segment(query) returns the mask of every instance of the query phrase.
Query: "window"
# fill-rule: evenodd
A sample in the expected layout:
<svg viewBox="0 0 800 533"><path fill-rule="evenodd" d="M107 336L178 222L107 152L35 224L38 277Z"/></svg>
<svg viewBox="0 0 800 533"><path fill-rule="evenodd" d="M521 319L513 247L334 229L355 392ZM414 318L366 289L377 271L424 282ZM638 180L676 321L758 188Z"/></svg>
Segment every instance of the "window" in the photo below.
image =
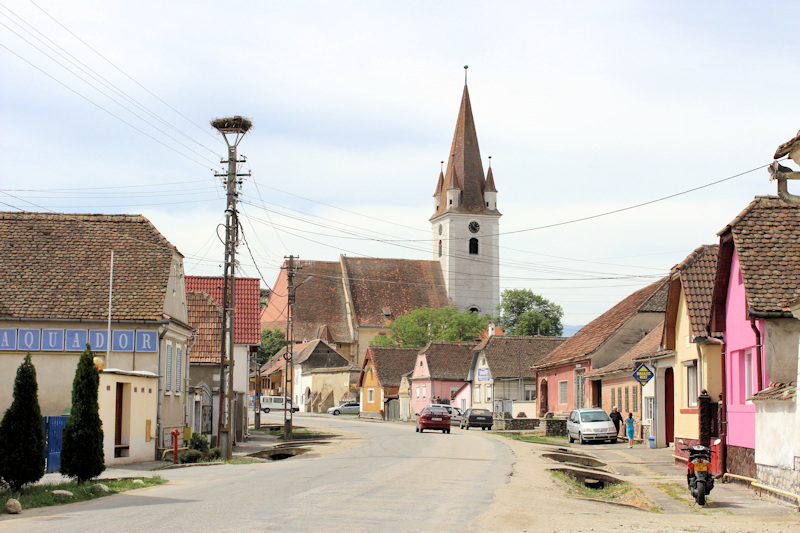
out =
<svg viewBox="0 0 800 533"><path fill-rule="evenodd" d="M460 388L460 386L456 385L451 385L450 390L450 398L451 400L454 399L456 394Z"/></svg>
<svg viewBox="0 0 800 533"><path fill-rule="evenodd" d="M368 403L373 403L375 400L375 391L373 388L369 388L371 389L368 389Z"/></svg>
<svg viewBox="0 0 800 533"><path fill-rule="evenodd" d="M473 393L473 402L474 404L481 403L481 385L479 384L474 386Z"/></svg>
<svg viewBox="0 0 800 533"><path fill-rule="evenodd" d="M618 407L616 401L615 388L612 387L611 390L611 404L612 408L614 407Z"/></svg>
<svg viewBox="0 0 800 533"><path fill-rule="evenodd" d="M624 392L625 390L625 407L624 411L629 412L631 411L629 401L629 387L625 387Z"/></svg>
<svg viewBox="0 0 800 533"><path fill-rule="evenodd" d="M654 397L644 397L644 418L650 420L654 419Z"/></svg>
<svg viewBox="0 0 800 533"><path fill-rule="evenodd" d="M419 400L420 398L420 387L418 384L416 387L416 399Z"/></svg>
<svg viewBox="0 0 800 533"><path fill-rule="evenodd" d="M469 241L469 254L476 255L479 253L478 248L478 239L473 237Z"/></svg>
<svg viewBox="0 0 800 533"><path fill-rule="evenodd" d="M425 400L427 396L427 394L426 385L422 385L422 399Z"/></svg>
<svg viewBox="0 0 800 533"><path fill-rule="evenodd" d="M689 407L693 407L697 406L698 390L697 385L697 368L696 364L692 364L691 366L687 366L687 404ZM695 361L691 362L695 363Z"/></svg>
<svg viewBox="0 0 800 533"><path fill-rule="evenodd" d="M438 244L438 256L441 257L443 252L442 253L443 247L441 239Z"/></svg>
<svg viewBox="0 0 800 533"><path fill-rule="evenodd" d="M753 378L752 357L752 350L749 349L744 352L744 394L743 403L749 400L753 394L753 383L752 376Z"/></svg>
<svg viewBox="0 0 800 533"><path fill-rule="evenodd" d="M181 392L182 388L181 378L182 370L182 347L177 345L176 350L175 373L175 392Z"/></svg>
<svg viewBox="0 0 800 533"><path fill-rule="evenodd" d="M633 397L633 412L638 412L638 387L634 385L632 393Z"/></svg>
<svg viewBox="0 0 800 533"><path fill-rule="evenodd" d="M568 400L568 381L559 381L558 386L558 403L564 405L562 404L567 404Z"/></svg>
<svg viewBox="0 0 800 533"><path fill-rule="evenodd" d="M492 401L492 390L493 388L491 384L486 384L486 402L488 402Z"/></svg>
<svg viewBox="0 0 800 533"><path fill-rule="evenodd" d="M172 391L172 368L173 362L172 345L170 341L166 345L165 375L165 391Z"/></svg>
<svg viewBox="0 0 800 533"><path fill-rule="evenodd" d="M536 384L529 385L527 383L524 387L524 401L532 401L536 400Z"/></svg>

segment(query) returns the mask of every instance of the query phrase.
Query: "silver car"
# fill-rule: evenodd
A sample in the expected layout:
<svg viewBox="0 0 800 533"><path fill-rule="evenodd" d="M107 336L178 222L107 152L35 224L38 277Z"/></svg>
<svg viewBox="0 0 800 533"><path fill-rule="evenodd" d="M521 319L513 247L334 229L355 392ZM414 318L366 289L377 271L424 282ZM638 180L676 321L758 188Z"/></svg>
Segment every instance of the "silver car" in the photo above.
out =
<svg viewBox="0 0 800 533"><path fill-rule="evenodd" d="M568 440L571 443L577 440L582 444L589 441L595 441L599 440L613 442L617 441L617 431L608 414L600 408L589 408L587 409L578 409L571 412L567 422L567 428Z"/></svg>
<svg viewBox="0 0 800 533"><path fill-rule="evenodd" d="M327 411L328 414L338 415L341 414L360 414L360 402L347 402L339 406L330 407Z"/></svg>

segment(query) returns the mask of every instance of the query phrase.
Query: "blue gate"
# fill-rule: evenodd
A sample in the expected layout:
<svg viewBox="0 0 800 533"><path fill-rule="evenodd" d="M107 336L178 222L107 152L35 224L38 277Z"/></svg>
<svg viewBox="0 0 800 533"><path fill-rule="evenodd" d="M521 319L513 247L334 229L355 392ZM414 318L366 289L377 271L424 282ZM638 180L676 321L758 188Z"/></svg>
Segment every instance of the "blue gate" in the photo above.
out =
<svg viewBox="0 0 800 533"><path fill-rule="evenodd" d="M46 473L58 472L60 468L60 456L62 444L62 433L67 421L68 416L52 416L48 417L43 417L43 424L46 440Z"/></svg>

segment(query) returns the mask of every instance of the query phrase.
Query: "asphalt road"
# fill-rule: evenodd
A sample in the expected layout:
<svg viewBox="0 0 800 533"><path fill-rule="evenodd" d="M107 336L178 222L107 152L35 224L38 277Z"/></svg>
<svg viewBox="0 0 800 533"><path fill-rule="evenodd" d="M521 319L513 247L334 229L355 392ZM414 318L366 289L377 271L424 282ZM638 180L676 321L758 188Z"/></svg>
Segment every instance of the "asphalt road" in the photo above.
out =
<svg viewBox="0 0 800 533"><path fill-rule="evenodd" d="M294 422L353 433L362 444L341 453L318 456L308 455L270 463L186 468L160 471L159 475L170 480L169 484L66 506L27 511L17 519L4 514L0 524L1 531L260 531L374 531L427 530L466 531L478 529L472 520L487 508L497 487L505 483L512 469L513 456L508 447L478 431L462 431L454 428L450 435L437 432L415 433L413 424L379 423L359 420L349 416L326 416L297 414ZM264 416L264 422L282 419L278 414Z"/></svg>

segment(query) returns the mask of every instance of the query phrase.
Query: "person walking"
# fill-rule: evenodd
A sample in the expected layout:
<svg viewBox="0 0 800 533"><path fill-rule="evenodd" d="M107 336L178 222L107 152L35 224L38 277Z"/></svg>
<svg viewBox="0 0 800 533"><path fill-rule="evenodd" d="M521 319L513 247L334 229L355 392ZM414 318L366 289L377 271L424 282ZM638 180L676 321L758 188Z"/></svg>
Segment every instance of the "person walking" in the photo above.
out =
<svg viewBox="0 0 800 533"><path fill-rule="evenodd" d="M632 413L633 412L629 412L628 418L625 420L627 436L629 444L629 448L632 448L634 436L634 419Z"/></svg>
<svg viewBox="0 0 800 533"><path fill-rule="evenodd" d="M621 424L623 420L622 415L618 412L618 408L614 405L612 412L609 416L613 423L615 427L616 431L616 435L618 437Z"/></svg>

